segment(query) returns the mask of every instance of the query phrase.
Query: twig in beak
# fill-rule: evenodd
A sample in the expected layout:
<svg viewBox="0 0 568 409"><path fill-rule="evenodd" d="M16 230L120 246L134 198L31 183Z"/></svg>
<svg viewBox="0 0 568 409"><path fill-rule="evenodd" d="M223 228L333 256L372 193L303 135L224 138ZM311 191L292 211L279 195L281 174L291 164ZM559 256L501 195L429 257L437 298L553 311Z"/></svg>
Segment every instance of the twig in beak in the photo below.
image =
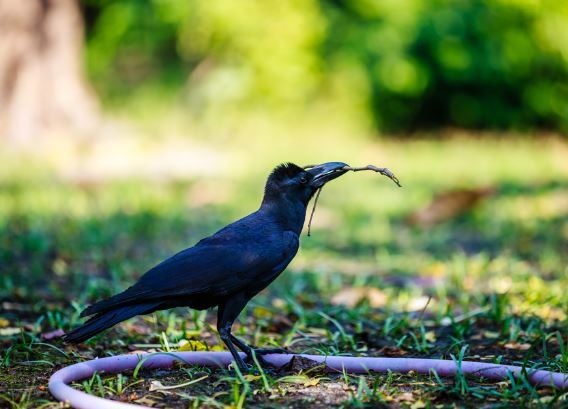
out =
<svg viewBox="0 0 568 409"><path fill-rule="evenodd" d="M319 188L316 194L313 207L311 212L309 221L308 226L308 230L307 235L309 238L311 231L311 227L312 221L315 211L320 194L323 188L323 186Z"/></svg>
<svg viewBox="0 0 568 409"><path fill-rule="evenodd" d="M402 187L399 180L398 179L388 168L379 168L373 165L368 165L364 167L356 167L346 166L342 168L344 170L357 172L360 171L370 170L381 174L391 179L398 187Z"/></svg>

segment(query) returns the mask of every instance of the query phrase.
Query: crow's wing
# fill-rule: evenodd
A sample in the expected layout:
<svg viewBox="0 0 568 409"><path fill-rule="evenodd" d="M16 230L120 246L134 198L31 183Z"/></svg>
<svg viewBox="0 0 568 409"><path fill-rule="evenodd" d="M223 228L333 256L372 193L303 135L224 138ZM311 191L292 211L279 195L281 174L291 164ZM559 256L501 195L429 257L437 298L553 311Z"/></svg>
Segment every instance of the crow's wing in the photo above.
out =
<svg viewBox="0 0 568 409"><path fill-rule="evenodd" d="M298 248L298 236L288 232L281 235L278 240L257 239L227 240L211 238L202 241L195 246L182 251L157 265L144 274L137 283L122 293L88 307L81 315L86 316L105 311L118 306L139 303L173 299L181 297L189 299L193 296L201 296L222 297L245 289L264 275L270 275L279 269L283 269L295 255Z"/></svg>

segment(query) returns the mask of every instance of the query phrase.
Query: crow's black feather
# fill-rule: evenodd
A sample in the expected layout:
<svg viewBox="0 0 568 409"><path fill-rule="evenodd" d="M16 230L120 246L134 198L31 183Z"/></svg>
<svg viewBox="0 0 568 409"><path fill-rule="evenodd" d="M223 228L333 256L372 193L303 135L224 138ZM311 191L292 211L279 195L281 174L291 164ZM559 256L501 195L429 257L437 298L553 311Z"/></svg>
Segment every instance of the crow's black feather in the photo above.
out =
<svg viewBox="0 0 568 409"><path fill-rule="evenodd" d="M137 315L174 307L185 306L196 309L203 309L218 306L218 328L221 338L230 350L239 366L243 369L244 363L236 351L234 343L250 356L251 348L234 338L230 332L232 324L249 300L268 285L282 272L297 253L300 233L304 222L307 204L322 182L317 185L307 183L308 178L298 178L299 174L306 171L297 165L286 163L275 168L268 178L265 195L259 210L227 226L211 236L163 261L144 274L138 282L123 292L86 308L80 316L92 316L85 324L66 335L66 340L70 342L81 342L117 323ZM329 175L329 167L340 169L346 164L331 163L322 165L322 174ZM315 175L310 175L310 181L315 179Z"/></svg>

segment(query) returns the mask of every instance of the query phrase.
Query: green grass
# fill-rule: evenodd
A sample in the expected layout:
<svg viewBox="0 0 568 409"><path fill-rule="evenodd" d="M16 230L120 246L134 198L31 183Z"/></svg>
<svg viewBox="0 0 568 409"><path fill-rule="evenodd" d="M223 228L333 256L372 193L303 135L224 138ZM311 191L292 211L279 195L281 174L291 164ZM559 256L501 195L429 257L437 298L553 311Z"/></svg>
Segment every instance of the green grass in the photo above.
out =
<svg viewBox="0 0 568 409"><path fill-rule="evenodd" d="M347 175L327 186L321 196L311 237L304 234L298 256L284 274L248 306L234 332L253 344L286 347L296 352L382 356L415 356L508 363L568 372L568 190L567 146L555 140L489 139L459 138L439 141L424 140L373 143L358 141L318 146L317 161L343 160L354 165L370 163L389 166L402 181L402 190L384 178L369 174ZM0 176L0 365L0 404L15 407L56 407L45 388L49 375L64 364L133 350L164 351L177 349L181 340L195 340L197 348L218 348L214 313L177 309L131 320L76 348L63 345L60 340L43 341L40 335L57 329L67 330L79 323L78 314L85 305L123 289L155 263L258 207L266 173L272 165L287 158L302 163L313 162L314 142L308 142L304 153L277 141L271 155L261 141L250 148L256 160L247 162L237 149L232 163L239 163L238 172L221 172L212 179L191 178L158 182L139 179L93 183L65 182L51 168L6 161ZM91 394L141 402L161 402L169 407L282 406L296 405L430 407L478 406L503 407L508 405L546 407L566 405L567 395L546 387L534 388L520 378L496 383L460 376L452 380L435 376L322 374L318 368L293 368L284 373L258 373L253 376L227 371L183 367L175 370L92 377L76 385ZM410 213L427 205L435 194L449 189L493 186L497 191L470 211L429 228L409 225L405 220ZM377 289L348 307L337 302L337 294L345 294L347 288ZM151 381L159 380L163 385L180 385L206 376L203 380L165 392L149 391ZM230 187L221 199L208 197L207 185Z"/></svg>

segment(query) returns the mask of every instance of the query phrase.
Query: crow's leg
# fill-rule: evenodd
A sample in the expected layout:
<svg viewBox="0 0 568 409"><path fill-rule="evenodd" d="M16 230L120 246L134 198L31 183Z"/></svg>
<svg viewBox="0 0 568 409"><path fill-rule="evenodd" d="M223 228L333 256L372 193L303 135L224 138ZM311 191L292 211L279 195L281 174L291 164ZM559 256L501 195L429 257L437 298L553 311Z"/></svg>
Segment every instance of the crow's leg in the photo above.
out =
<svg viewBox="0 0 568 409"><path fill-rule="evenodd" d="M219 306L218 311L217 328L221 339L229 349L237 365L242 372L248 371L248 368L236 349L234 343L234 338L231 333L232 326L235 320L248 302L250 298L245 296L244 294L237 294Z"/></svg>
<svg viewBox="0 0 568 409"><path fill-rule="evenodd" d="M258 356L269 354L290 354L291 352L284 348L257 348L251 345L249 345L233 335L231 335L231 339L236 346L244 352L246 353L248 358L251 358L251 350L254 350L255 354Z"/></svg>
<svg viewBox="0 0 568 409"><path fill-rule="evenodd" d="M290 352L285 349L281 348L266 349L260 348L255 348L247 344L233 335L231 333L231 339L233 343L247 355L247 362L254 363L253 355L253 351L259 364L263 367L275 367L261 356L263 355L277 353L282 353L289 354Z"/></svg>

